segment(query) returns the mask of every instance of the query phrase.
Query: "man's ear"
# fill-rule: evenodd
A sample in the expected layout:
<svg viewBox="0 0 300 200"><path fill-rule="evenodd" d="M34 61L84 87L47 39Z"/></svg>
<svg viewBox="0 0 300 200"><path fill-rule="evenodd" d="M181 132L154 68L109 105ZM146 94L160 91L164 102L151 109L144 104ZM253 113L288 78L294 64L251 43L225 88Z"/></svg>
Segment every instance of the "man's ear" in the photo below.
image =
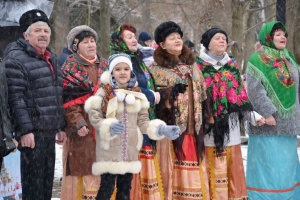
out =
<svg viewBox="0 0 300 200"><path fill-rule="evenodd" d="M28 41L28 36L25 31L24 33L23 31L23 36L26 41Z"/></svg>

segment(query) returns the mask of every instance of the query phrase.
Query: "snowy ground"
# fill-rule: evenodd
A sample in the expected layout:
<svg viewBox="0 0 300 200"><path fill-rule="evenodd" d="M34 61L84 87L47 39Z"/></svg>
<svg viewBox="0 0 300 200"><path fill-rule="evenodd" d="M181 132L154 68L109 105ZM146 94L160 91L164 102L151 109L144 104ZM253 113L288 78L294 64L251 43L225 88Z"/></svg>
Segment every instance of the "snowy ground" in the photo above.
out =
<svg viewBox="0 0 300 200"><path fill-rule="evenodd" d="M62 176L62 146L58 145L56 145L56 156L55 171L55 175L54 179L58 181ZM247 154L247 145L242 145L241 147L243 160L244 168L246 171ZM298 145L298 151L299 161L300 159L300 148ZM59 198L52 198L52 200L59 200ZM299 138L300 140L300 137Z"/></svg>

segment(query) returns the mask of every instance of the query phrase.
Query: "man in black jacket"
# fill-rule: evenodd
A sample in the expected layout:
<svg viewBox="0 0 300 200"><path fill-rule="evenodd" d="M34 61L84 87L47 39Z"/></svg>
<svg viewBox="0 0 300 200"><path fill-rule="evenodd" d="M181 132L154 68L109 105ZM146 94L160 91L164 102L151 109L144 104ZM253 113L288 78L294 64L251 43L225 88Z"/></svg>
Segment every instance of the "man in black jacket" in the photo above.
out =
<svg viewBox="0 0 300 200"><path fill-rule="evenodd" d="M6 74L5 69L3 64L0 59L0 166L2 166L3 158L5 156L16 148L17 143L14 142L16 142L13 138L11 123L9 117L9 113L8 104L7 99L8 101L8 94L7 89Z"/></svg>
<svg viewBox="0 0 300 200"><path fill-rule="evenodd" d="M34 200L38 199L49 200L51 199L54 174L55 156L55 137L57 136L58 143L63 144L66 140L65 132L62 131L64 127L64 113L62 93L63 93L63 74L60 68L57 64L57 60L55 55L48 47L50 40L51 31L47 15L42 10L30 10L22 15L19 22L23 32L24 39L20 38L15 42L8 45L4 53L4 60L6 71L9 95L9 103L11 110L13 128L20 142L18 148L21 153L21 169L22 195L22 200Z"/></svg>

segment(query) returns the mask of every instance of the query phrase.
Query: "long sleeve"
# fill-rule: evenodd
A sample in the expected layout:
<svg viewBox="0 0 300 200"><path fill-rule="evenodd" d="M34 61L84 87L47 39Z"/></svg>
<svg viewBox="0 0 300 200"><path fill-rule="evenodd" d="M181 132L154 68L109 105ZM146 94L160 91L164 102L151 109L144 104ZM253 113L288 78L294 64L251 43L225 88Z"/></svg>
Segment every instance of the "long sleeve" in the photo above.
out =
<svg viewBox="0 0 300 200"><path fill-rule="evenodd" d="M83 114L84 110L83 110L82 106L78 105L74 105L66 109L65 112L66 112L65 117L67 124L68 129L71 130L68 134L69 136L72 135L76 134L79 129L84 126L88 127L88 125L84 118Z"/></svg>
<svg viewBox="0 0 300 200"><path fill-rule="evenodd" d="M255 110L256 111L261 114L265 117L267 117L277 111L276 107L274 106L271 100L267 95L267 93L260 79L252 77L251 75L247 74L247 93L250 100Z"/></svg>
<svg viewBox="0 0 300 200"><path fill-rule="evenodd" d="M27 85L29 84L24 73L25 73L21 64L20 64L15 61L9 59L5 61L6 73L8 89L8 100L11 110L12 116L14 120L15 132L20 136L32 132L33 126L28 110L28 104L33 107L35 102L25 102L24 93L28 92L27 91Z"/></svg>

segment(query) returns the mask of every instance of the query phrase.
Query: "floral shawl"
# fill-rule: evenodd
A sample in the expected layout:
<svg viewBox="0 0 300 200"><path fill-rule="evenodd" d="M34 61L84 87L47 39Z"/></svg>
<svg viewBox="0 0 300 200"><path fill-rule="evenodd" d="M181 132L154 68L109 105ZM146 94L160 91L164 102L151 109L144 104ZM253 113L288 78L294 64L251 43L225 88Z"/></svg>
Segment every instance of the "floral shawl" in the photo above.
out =
<svg viewBox="0 0 300 200"><path fill-rule="evenodd" d="M63 84L63 90L64 108L70 107L74 105L78 105L84 104L85 100L95 93L100 85L100 77L103 72L108 70L107 61L103 59L98 57L98 62L96 61L98 69L98 82L96 86L93 86L92 80L89 77L88 73L83 64L77 61L73 56L69 56L65 64L62 68L63 73L64 77Z"/></svg>
<svg viewBox="0 0 300 200"><path fill-rule="evenodd" d="M296 101L296 87L298 87L294 82L291 67L291 63L295 69L298 65L295 60L292 54L286 49L280 50L276 49L274 43L270 34L274 26L279 23L284 29L287 34L285 26L280 22L270 22L263 26L259 34L259 39L263 50L255 53L250 57L247 67L247 73L254 77L261 79L264 86L267 92L269 97L276 108L279 116L285 119L291 117L295 113Z"/></svg>
<svg viewBox="0 0 300 200"><path fill-rule="evenodd" d="M180 154L184 155L182 146L185 135L190 134L194 136L196 143L198 156L202 157L204 145L204 136L201 131L203 118L202 113L202 104L206 97L206 88L202 74L195 63L195 58L192 52L187 47L183 46L182 53L178 56L170 54L159 46L154 52L154 58L155 62L150 67L151 72L155 78L157 86L161 95L161 98L158 111L159 111L159 118L166 122L169 125L178 125L181 130L179 138L173 140L173 148L178 159L180 159ZM183 93L179 93L175 99L172 98L171 91L174 85L179 84L188 85L189 77L190 77L192 83L193 98L189 100L189 94L188 89ZM189 116L189 105L193 104L193 116ZM171 109L166 106L166 102L170 104ZM193 124L193 127L188 127L189 124ZM192 133L187 129L193 129Z"/></svg>
<svg viewBox="0 0 300 200"><path fill-rule="evenodd" d="M125 42L120 36L121 26L119 26L116 32L113 33L110 39L110 47L111 51L110 55L112 55L118 53L125 53L131 56L132 60L138 62L136 63L133 62L133 65L137 64L139 68L143 73L147 82L147 89L155 91L155 82L148 68L144 63L142 60L142 55L140 51L134 52L130 51L127 46ZM155 106L153 106L149 108L149 117L151 120L156 118L155 115Z"/></svg>
<svg viewBox="0 0 300 200"><path fill-rule="evenodd" d="M212 131L214 138L214 142L216 146L217 154L219 154L223 151L226 141L224 141L226 135L229 141L229 126L230 128L229 119L229 115L232 113L237 113L241 119L242 117L242 111L251 111L252 107L247 95L245 87L240 75L237 64L235 60L228 57L228 61L224 64L218 69L214 68L211 63L203 60L204 55L202 57L200 53L200 58L197 58L196 62L198 66L202 72L204 77L207 89L207 93L208 97L211 101L212 107L212 113L214 120L214 124L212 124ZM206 132L207 135L210 132Z"/></svg>

